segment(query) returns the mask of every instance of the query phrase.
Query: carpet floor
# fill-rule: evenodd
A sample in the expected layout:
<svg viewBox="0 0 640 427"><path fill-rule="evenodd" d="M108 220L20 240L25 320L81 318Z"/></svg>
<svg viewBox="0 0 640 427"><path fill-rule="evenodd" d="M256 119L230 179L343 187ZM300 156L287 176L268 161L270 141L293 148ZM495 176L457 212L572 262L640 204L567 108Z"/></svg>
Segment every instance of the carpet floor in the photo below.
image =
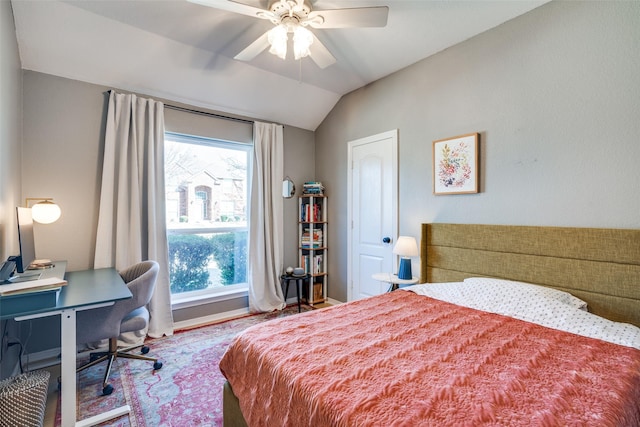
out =
<svg viewBox="0 0 640 427"><path fill-rule="evenodd" d="M78 420L127 404L131 406L131 413L100 425L123 427L154 427L189 426L210 427L222 425L222 386L225 380L218 368L219 360L236 334L251 326L274 318L297 314L297 305L293 305L280 312L251 315L189 330L176 332L173 336L149 340L150 356L157 357L165 364L159 371L152 371L152 362L118 358L111 373L110 382L115 391L109 396L102 396L102 379L105 363L83 371L78 375L77 400ZM60 426L59 400L55 425ZM310 306L303 306L303 311L312 310Z"/></svg>

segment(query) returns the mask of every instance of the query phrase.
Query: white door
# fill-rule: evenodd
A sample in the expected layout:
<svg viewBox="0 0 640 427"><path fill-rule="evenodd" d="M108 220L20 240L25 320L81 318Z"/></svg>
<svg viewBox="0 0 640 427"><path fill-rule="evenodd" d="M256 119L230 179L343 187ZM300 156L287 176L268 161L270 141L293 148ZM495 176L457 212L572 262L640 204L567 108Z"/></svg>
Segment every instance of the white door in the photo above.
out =
<svg viewBox="0 0 640 427"><path fill-rule="evenodd" d="M348 188L349 207L348 218L351 225L348 241L348 301L379 294L387 290L389 284L373 280L372 275L376 273L394 273L396 268L392 248L398 231L397 218L398 205L397 150L398 144L397 129L369 137L350 142L348 156L350 167Z"/></svg>

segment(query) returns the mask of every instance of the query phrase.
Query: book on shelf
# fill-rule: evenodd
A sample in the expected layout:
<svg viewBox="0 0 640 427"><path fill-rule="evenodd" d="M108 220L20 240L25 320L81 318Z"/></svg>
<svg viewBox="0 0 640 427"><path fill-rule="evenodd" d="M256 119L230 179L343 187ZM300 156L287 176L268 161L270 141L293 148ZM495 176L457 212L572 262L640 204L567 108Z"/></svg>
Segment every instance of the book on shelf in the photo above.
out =
<svg viewBox="0 0 640 427"><path fill-rule="evenodd" d="M318 222L322 221L322 208L320 204L301 203L300 216L300 220L303 222Z"/></svg>
<svg viewBox="0 0 640 427"><path fill-rule="evenodd" d="M305 272L309 274L316 275L322 274L324 272L323 265L323 255L316 255L312 257L308 255L301 255L301 265Z"/></svg>
<svg viewBox="0 0 640 427"><path fill-rule="evenodd" d="M322 302L324 301L323 288L323 284L318 282L313 284L313 302Z"/></svg>
<svg viewBox="0 0 640 427"><path fill-rule="evenodd" d="M313 242L303 242L301 245L302 249L311 250L317 250L323 248L323 245L321 241L315 241Z"/></svg>
<svg viewBox="0 0 640 427"><path fill-rule="evenodd" d="M312 274L319 274L323 272L323 255L315 255L314 258L312 268Z"/></svg>
<svg viewBox="0 0 640 427"><path fill-rule="evenodd" d="M323 240L323 234L321 229L310 229L306 228L303 232L300 243L302 248L318 248L322 246Z"/></svg>
<svg viewBox="0 0 640 427"><path fill-rule="evenodd" d="M303 185L303 195L311 195L322 196L324 192L324 187L321 182L305 182Z"/></svg>

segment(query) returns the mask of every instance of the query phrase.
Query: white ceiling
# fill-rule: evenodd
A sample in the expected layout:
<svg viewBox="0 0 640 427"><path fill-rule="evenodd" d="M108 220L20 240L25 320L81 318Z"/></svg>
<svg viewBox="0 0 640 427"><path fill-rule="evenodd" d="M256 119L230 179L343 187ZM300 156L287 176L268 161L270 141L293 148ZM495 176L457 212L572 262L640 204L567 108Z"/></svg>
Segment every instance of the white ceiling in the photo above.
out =
<svg viewBox="0 0 640 427"><path fill-rule="evenodd" d="M316 0L311 2L315 10L385 5L389 7L388 24L383 28L319 29L312 30L337 59L337 64L320 70L310 58L281 60L265 51L248 64L232 58L273 25L267 21L215 9L181 0L91 0L69 1L43 0L12 0L22 68L164 98L192 105L313 130L320 124L341 96L529 11L550 0L447 1L361 0ZM267 8L267 0L236 0L258 7Z"/></svg>

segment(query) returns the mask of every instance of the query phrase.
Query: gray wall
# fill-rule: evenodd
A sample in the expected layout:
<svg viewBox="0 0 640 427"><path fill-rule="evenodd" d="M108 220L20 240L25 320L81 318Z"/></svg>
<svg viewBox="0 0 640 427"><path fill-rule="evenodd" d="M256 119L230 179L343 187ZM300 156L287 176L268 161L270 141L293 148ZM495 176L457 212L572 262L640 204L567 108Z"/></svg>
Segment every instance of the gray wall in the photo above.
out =
<svg viewBox="0 0 640 427"><path fill-rule="evenodd" d="M0 237L0 260L5 260L10 255L15 255L18 248L15 212L15 207L20 205L21 197L21 154L20 145L22 138L22 73L11 6L11 2L0 2L0 68Z"/></svg>
<svg viewBox="0 0 640 427"><path fill-rule="evenodd" d="M296 141L296 144L286 144L284 154L285 176L289 176L295 184L296 190L295 194L292 198L284 200L284 244L285 248L284 259L284 267L291 266L299 266L298 249L298 198L302 193L302 184L307 181L315 181L315 139L313 133L299 128L285 127L284 132L284 139L290 141ZM288 294L295 298L295 291L291 288Z"/></svg>
<svg viewBox="0 0 640 427"><path fill-rule="evenodd" d="M343 97L316 131L316 176L327 185L330 203L329 297L347 300L347 141L399 128L399 234L418 237L421 222L447 222L633 228L640 226L640 35L640 2L551 2L522 16ZM480 194L432 196L432 141L472 132L481 133L481 190Z"/></svg>
<svg viewBox="0 0 640 427"><path fill-rule="evenodd" d="M17 229L15 207L21 205L21 155L20 144L22 137L22 74L11 5L9 1L0 1L0 158L0 261L6 260L9 255L14 255L18 253ZM9 349L4 345L5 340L0 340L0 379L4 379L10 375L18 359L19 346L14 346ZM0 339L6 331L10 339L15 339L19 333L17 324L13 321L0 321Z"/></svg>
<svg viewBox="0 0 640 427"><path fill-rule="evenodd" d="M103 148L104 120L106 113L106 88L30 71L24 71L24 94L23 193L25 197L52 197L63 211L59 220L49 225L35 224L36 256L40 258L68 260L68 271L87 269L93 266L101 174L101 159Z"/></svg>

